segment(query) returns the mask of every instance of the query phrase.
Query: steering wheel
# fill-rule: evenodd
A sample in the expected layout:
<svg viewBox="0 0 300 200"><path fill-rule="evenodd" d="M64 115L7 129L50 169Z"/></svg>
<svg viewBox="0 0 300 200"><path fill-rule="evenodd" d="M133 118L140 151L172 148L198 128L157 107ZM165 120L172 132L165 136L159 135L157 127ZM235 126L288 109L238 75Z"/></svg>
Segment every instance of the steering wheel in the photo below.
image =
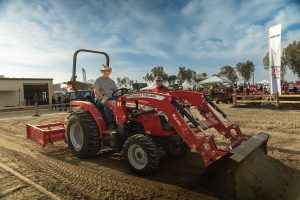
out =
<svg viewBox="0 0 300 200"><path fill-rule="evenodd" d="M122 88L118 89L114 91L113 90L112 96L113 98L117 98L124 95L124 94L128 92L128 89L126 88Z"/></svg>

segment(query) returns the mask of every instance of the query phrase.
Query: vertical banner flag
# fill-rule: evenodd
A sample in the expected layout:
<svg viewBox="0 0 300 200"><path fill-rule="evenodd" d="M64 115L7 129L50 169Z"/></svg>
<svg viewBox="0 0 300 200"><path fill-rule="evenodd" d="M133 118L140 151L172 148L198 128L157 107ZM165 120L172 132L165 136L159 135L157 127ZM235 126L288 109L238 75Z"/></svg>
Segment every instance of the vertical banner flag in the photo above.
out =
<svg viewBox="0 0 300 200"><path fill-rule="evenodd" d="M281 94L281 24L275 26L269 27L269 72L271 87L271 94L275 94L277 93Z"/></svg>
<svg viewBox="0 0 300 200"><path fill-rule="evenodd" d="M83 80L84 83L87 83L86 76L86 72L84 68L82 68Z"/></svg>

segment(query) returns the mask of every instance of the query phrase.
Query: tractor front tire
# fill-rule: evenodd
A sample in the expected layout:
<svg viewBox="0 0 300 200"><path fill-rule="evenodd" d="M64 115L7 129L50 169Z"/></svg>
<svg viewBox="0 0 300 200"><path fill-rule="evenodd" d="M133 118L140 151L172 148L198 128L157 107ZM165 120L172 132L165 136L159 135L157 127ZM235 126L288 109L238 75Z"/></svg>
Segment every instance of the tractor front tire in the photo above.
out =
<svg viewBox="0 0 300 200"><path fill-rule="evenodd" d="M68 120L66 129L66 133L68 145L70 149L74 155L80 158L88 158L94 156L98 153L101 148L101 141L98 127L95 121L89 112L76 112L72 114Z"/></svg>
<svg viewBox="0 0 300 200"><path fill-rule="evenodd" d="M137 134L130 137L125 141L124 150L124 157L128 164L130 169L134 172L140 175L146 176L151 174L158 168L160 160L160 156L158 151L158 147L151 137L141 134Z"/></svg>

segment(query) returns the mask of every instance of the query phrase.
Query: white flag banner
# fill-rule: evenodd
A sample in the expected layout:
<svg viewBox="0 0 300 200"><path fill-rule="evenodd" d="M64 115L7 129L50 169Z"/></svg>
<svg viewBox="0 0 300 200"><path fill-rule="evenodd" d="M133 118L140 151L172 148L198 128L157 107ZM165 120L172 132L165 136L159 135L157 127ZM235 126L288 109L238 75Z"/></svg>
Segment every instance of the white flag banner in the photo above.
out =
<svg viewBox="0 0 300 200"><path fill-rule="evenodd" d="M271 87L271 94L275 94L277 93L281 94L281 45L281 24L275 26L269 27L269 71Z"/></svg>

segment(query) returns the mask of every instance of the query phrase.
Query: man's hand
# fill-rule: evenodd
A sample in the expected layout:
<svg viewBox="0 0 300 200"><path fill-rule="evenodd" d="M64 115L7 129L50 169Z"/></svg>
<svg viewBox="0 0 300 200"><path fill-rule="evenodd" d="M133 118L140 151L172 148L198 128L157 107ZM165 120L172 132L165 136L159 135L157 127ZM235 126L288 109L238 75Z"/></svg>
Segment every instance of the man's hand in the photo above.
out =
<svg viewBox="0 0 300 200"><path fill-rule="evenodd" d="M95 88L94 87L94 92L95 94L98 98L103 100L104 101L108 100L106 99L108 98L103 95L102 94L100 91Z"/></svg>
<svg viewBox="0 0 300 200"><path fill-rule="evenodd" d="M107 101L108 97L104 96L103 96L102 100L105 101Z"/></svg>

